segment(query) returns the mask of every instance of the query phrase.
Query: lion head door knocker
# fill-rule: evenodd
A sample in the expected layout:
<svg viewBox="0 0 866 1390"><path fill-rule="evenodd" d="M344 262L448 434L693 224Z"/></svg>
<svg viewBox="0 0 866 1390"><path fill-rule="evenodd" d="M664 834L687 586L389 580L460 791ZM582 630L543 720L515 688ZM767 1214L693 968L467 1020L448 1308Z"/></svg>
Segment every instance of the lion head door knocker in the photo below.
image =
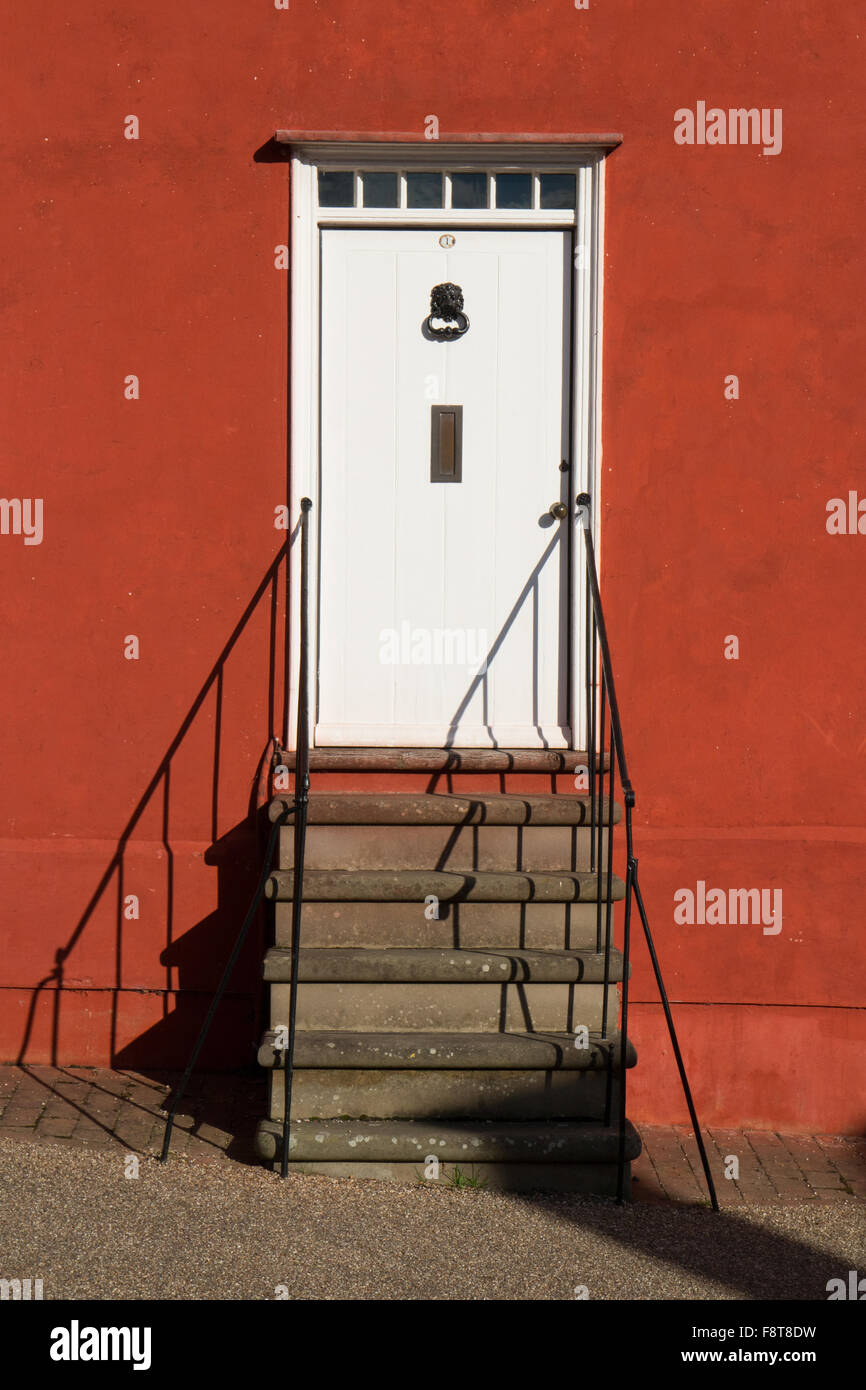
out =
<svg viewBox="0 0 866 1390"><path fill-rule="evenodd" d="M431 311L424 323L424 333L426 337L442 341L450 341L463 336L469 329L469 319L463 311L464 301L462 288L454 283L447 282L436 286L432 289L430 300ZM434 321L438 322L438 326L434 327Z"/></svg>

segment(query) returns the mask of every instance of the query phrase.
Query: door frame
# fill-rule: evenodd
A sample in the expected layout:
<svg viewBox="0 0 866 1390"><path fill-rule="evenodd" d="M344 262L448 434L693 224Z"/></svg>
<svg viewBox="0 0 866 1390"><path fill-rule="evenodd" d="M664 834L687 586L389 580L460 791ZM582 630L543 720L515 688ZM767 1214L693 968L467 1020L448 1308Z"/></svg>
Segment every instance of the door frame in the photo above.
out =
<svg viewBox="0 0 866 1390"><path fill-rule="evenodd" d="M289 499L290 535L304 495L313 499L310 533L310 629L309 692L311 732L315 729L318 697L320 436L320 229L324 227L522 229L572 230L573 240L571 408L572 436L571 496L587 490L592 496L592 524L596 551L600 554L602 300L603 280L604 161L610 147L555 144L498 144L329 141L291 145L290 220L289 405ZM500 170L533 173L537 205L538 176L545 171L574 172L578 183L574 210L410 209L318 208L318 169L364 169ZM574 534L569 623L570 675L569 714L573 746L578 748L586 726L585 645L581 638L581 620L586 605L586 584L580 537ZM284 732L284 747L294 749L299 675L299 599L300 553L296 535L289 549L288 726ZM446 181L446 201L450 200L450 181Z"/></svg>

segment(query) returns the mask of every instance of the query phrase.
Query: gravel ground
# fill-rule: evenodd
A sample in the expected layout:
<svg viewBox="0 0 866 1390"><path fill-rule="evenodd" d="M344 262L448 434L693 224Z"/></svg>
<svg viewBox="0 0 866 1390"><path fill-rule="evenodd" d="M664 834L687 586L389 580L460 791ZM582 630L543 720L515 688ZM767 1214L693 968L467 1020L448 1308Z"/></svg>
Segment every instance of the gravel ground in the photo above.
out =
<svg viewBox="0 0 866 1390"><path fill-rule="evenodd" d="M619 1208L612 1202L571 1196L458 1191L293 1175L285 1183L264 1168L142 1159L138 1178L126 1178L122 1155L0 1138L0 1278L43 1278L45 1299L274 1299L283 1284L291 1299L440 1300L571 1300L582 1285L591 1299L827 1299L826 1281L866 1267L864 1203L853 1199L714 1214L705 1207L641 1204Z"/></svg>

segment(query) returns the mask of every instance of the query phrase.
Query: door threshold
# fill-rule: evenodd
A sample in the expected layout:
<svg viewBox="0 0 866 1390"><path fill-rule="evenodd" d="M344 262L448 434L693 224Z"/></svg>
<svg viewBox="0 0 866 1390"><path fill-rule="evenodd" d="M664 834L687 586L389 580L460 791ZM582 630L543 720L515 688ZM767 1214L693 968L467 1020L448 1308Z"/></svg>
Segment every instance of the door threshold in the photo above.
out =
<svg viewBox="0 0 866 1390"><path fill-rule="evenodd" d="M416 748L329 747L310 749L310 771L477 772L517 772L558 773L571 772L587 762L586 754L579 750L460 748ZM278 762L290 768L294 768L295 754L293 750L279 750Z"/></svg>

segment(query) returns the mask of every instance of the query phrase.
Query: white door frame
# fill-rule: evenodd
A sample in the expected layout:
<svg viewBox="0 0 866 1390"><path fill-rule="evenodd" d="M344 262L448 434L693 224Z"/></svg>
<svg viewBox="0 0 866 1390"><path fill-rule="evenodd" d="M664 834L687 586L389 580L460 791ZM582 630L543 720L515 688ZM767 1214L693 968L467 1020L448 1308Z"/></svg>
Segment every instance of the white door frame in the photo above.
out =
<svg viewBox="0 0 866 1390"><path fill-rule="evenodd" d="M317 689L320 363L320 229L324 227L438 227L573 229L575 252L572 297L572 445L570 494L591 493L594 542L600 554L601 403L604 159L608 150L597 146L522 144L374 143L327 143L293 145L291 158L290 249L290 528L295 526L302 496L313 499L310 532L310 639L309 690L311 731L315 728ZM317 169L361 169L404 169L432 168L533 172L536 207L525 211L498 209L410 209L318 208ZM582 538L574 534L570 625L571 677L570 718L573 744L580 748L587 728L582 630L586 591ZM284 735L286 748L294 749L299 673L299 545L293 541L290 551L290 629L288 726ZM538 207L538 175L545 171L572 172L577 176L576 209L544 211ZM446 201L450 201L450 180L446 180Z"/></svg>

